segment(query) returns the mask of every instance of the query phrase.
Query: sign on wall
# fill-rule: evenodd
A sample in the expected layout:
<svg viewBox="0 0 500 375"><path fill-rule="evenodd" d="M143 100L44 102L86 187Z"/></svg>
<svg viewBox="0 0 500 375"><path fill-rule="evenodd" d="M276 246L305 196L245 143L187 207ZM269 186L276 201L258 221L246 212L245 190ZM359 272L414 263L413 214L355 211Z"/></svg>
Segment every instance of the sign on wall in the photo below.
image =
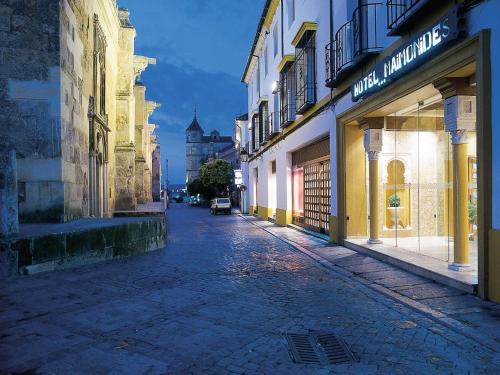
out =
<svg viewBox="0 0 500 375"><path fill-rule="evenodd" d="M401 76L418 67L430 58L432 54L441 50L447 43L458 38L460 34L459 24L458 7L454 7L449 13L428 29L423 32L409 42L405 43L394 51L388 57L378 64L360 79L353 84L351 90L352 100L356 101L370 94L380 90Z"/></svg>
<svg viewBox="0 0 500 375"><path fill-rule="evenodd" d="M234 170L235 181L234 179L234 181L235 185L239 186L243 184L243 181L242 170Z"/></svg>

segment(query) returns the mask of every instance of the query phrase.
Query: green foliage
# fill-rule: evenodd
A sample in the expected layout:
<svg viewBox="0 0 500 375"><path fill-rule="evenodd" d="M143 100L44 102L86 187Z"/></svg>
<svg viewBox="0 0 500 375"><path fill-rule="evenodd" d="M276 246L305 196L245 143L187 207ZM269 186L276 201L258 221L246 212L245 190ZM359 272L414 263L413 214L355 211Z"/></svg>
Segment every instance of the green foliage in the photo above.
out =
<svg viewBox="0 0 500 375"><path fill-rule="evenodd" d="M223 195L226 196L229 188L232 182L233 175L233 171L230 164L226 160L217 159L206 163L200 168L199 174L201 182L209 195L206 196L210 198Z"/></svg>
<svg viewBox="0 0 500 375"><path fill-rule="evenodd" d="M474 201L469 201L468 206L468 216L469 220L471 223L475 223L477 218L477 201L473 200Z"/></svg>
<svg viewBox="0 0 500 375"><path fill-rule="evenodd" d="M203 184L200 179L194 179L196 180L191 181L187 186L188 195L193 196L199 195L197 194L203 195L204 191L204 187Z"/></svg>
<svg viewBox="0 0 500 375"><path fill-rule="evenodd" d="M400 197L396 194L392 194L388 199L390 208L391 207L399 207L400 205Z"/></svg>

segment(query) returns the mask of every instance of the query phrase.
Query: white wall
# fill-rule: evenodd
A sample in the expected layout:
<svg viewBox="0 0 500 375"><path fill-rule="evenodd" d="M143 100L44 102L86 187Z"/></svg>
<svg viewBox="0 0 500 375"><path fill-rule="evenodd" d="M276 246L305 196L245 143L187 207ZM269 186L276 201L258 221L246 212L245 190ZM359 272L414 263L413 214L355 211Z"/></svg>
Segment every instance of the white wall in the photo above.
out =
<svg viewBox="0 0 500 375"><path fill-rule="evenodd" d="M325 47L330 41L330 32L329 1L325 0L295 0L295 19L291 25L288 25L287 6L287 0L283 0L284 9L283 40L284 50L281 49L281 36L278 39L278 53L274 56L274 45L273 41L275 25L277 25L276 31L281 34L281 14L280 5L277 9L262 48L254 53L259 56L259 64L255 64L250 71L251 78L248 84L248 113L258 110L257 104L261 98L267 96L269 103L269 113L274 111L272 88L274 82L279 81L279 74L277 67L284 54L295 54L295 48L291 43L293 39L299 30L303 22L315 22L319 25L316 35L316 45L317 75L316 79L317 85L317 99L321 99L330 93L330 89L325 86ZM268 72L266 76L264 70L264 53L267 49L268 55ZM256 70L260 66L260 97L257 94L257 82L256 81L258 76Z"/></svg>
<svg viewBox="0 0 500 375"><path fill-rule="evenodd" d="M491 117L492 135L492 210L492 227L495 229L500 229L500 146L500 113L500 22L497 20L500 13L500 1L494 0L489 0L474 8L468 15L468 24L470 36L488 27L491 31L491 41L490 45L491 57L491 86L492 90L491 97L492 119Z"/></svg>
<svg viewBox="0 0 500 375"><path fill-rule="evenodd" d="M273 83L279 80L279 73L277 67L285 54L295 54L295 48L291 43L304 21L318 23L318 29L316 33L316 69L317 97L318 101L330 94L330 89L325 86L325 47L330 41L330 31L329 0L295 0L295 20L289 24L288 9L289 0L283 0L283 26L281 16L281 4L277 9L265 40L260 49L254 52L259 56L259 64L255 64L248 74L251 78L248 84L248 106L249 119L251 123L251 113L258 110L257 104L262 97L267 97L269 101L269 113L274 112L274 98L272 92ZM258 202L255 202L255 195L253 183L249 184L250 206L275 207L286 210L292 210L291 181L291 171L292 167L291 152L299 149L330 133L330 127L334 122L333 112L329 111L317 116L269 149L261 156L249 163L249 177L253 181L253 169L257 167L259 171L259 183ZM278 52L274 54L274 31L280 34L283 28L283 51L281 34L278 38ZM272 160L276 160L276 175L269 180L271 164ZM257 95L256 82L258 75L256 71L260 66L260 96ZM268 55L268 73L264 73L264 53L267 49Z"/></svg>
<svg viewBox="0 0 500 375"><path fill-rule="evenodd" d="M265 152L259 157L249 163L250 167L250 172L255 167L259 168L259 202L255 203L253 199L254 195L250 193L251 201L251 205L256 205L265 207L269 207L268 192L268 171L271 161L276 160L276 176L277 182L276 207L285 210L292 210L291 187L291 153L300 149L330 134L330 129L334 121L333 111L327 110L310 120L309 122L299 128L277 144L273 146ZM336 189L331 199L336 201ZM336 160L336 153L333 159Z"/></svg>

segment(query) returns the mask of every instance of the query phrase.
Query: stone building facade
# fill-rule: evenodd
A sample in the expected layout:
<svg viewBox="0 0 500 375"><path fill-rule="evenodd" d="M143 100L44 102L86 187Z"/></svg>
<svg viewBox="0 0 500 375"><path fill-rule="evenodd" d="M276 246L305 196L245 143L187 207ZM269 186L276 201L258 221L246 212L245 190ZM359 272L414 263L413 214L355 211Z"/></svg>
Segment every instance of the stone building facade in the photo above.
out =
<svg viewBox="0 0 500 375"><path fill-rule="evenodd" d="M153 201L161 201L161 155L160 146L161 145L157 144L153 151L152 158L152 195Z"/></svg>
<svg viewBox="0 0 500 375"><path fill-rule="evenodd" d="M228 147L233 147L234 143L231 136L222 136L217 130L213 130L208 136L204 136L204 131L200 125L195 114L193 120L186 130L186 184L198 178L200 168L206 161L212 158L216 158L218 152Z"/></svg>
<svg viewBox="0 0 500 375"><path fill-rule="evenodd" d="M111 216L115 210L134 210L138 202L151 200L151 160L155 142L151 135L156 126L149 124L148 117L158 105L144 99L145 87L136 82L140 74L154 59L134 55L135 30L130 22L128 10L118 8L114 0L42 0L3 2L0 6L0 94L0 140L5 149L15 150L17 157L17 173L19 218L21 222L61 222L88 216L97 217Z"/></svg>

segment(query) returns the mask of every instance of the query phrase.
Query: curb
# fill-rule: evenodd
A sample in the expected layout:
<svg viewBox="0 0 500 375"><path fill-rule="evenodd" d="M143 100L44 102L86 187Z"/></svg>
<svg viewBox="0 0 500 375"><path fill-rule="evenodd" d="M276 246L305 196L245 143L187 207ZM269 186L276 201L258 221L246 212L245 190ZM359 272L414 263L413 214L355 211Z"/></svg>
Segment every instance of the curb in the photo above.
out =
<svg viewBox="0 0 500 375"><path fill-rule="evenodd" d="M500 353L500 346L496 341L489 338L480 336L474 333L467 332L467 326L443 313L433 309L421 303L399 294L380 285L371 283L367 280L356 276L350 272L338 266L333 265L332 263L319 255L312 252L294 242L281 237L264 227L241 215L240 216L245 220L268 233L297 250L308 256L316 261L325 268L334 273L344 281L349 282L353 281L359 284L365 291L374 291L380 293L393 300L406 306L411 309L448 328L459 334L464 336L474 341L496 353ZM377 300L388 307L393 307L381 301Z"/></svg>

